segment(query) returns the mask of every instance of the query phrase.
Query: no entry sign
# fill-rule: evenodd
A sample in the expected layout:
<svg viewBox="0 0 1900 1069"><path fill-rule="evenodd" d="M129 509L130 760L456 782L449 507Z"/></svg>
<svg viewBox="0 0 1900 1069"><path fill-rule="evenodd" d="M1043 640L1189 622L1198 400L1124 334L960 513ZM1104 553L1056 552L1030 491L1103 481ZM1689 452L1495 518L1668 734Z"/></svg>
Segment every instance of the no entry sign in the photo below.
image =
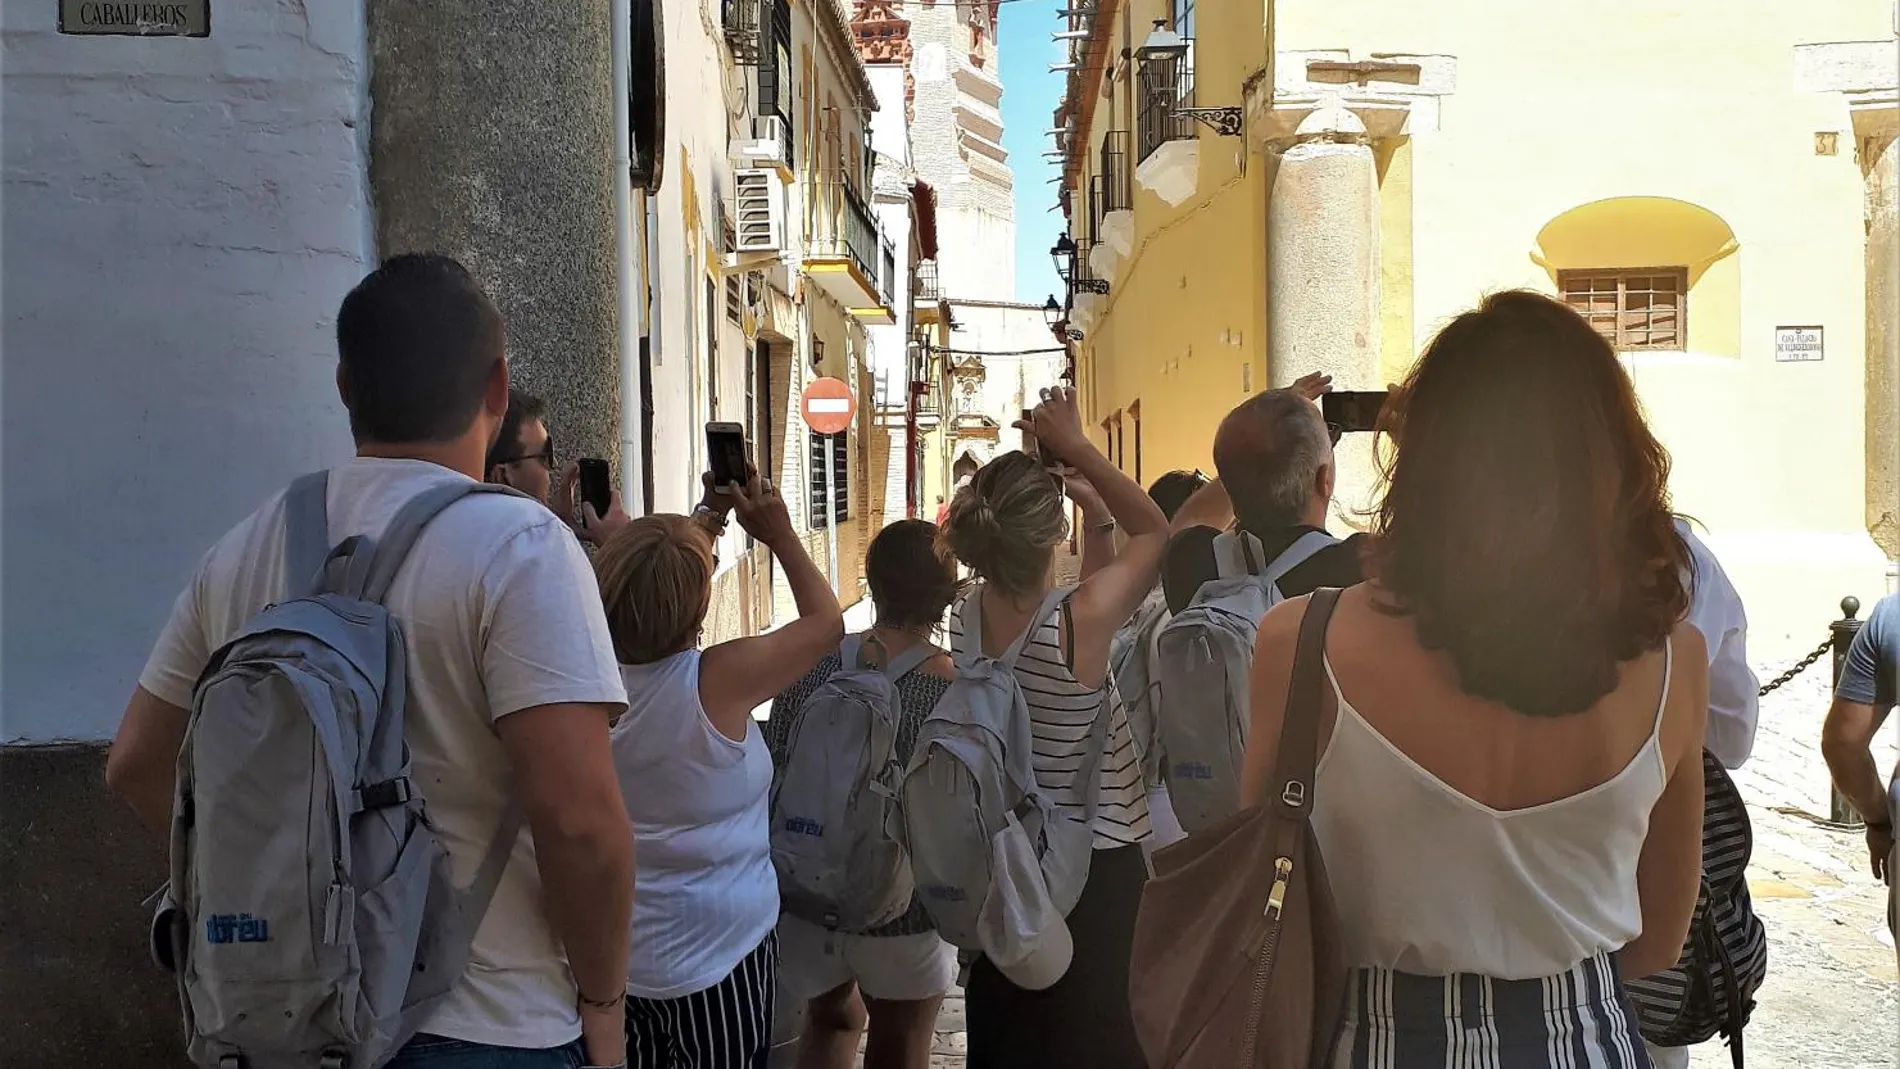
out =
<svg viewBox="0 0 1900 1069"><path fill-rule="evenodd" d="M805 389L802 400L802 413L807 426L816 433L827 435L837 434L850 426L855 413L855 401L846 383L835 378L822 377L812 381Z"/></svg>

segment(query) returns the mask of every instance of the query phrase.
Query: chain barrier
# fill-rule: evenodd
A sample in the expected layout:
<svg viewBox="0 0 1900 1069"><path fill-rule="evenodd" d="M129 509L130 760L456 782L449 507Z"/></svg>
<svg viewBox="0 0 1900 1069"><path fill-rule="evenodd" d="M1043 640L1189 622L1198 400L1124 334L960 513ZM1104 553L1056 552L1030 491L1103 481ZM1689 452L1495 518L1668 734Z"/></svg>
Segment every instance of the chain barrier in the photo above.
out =
<svg viewBox="0 0 1900 1069"><path fill-rule="evenodd" d="M1811 653L1770 682L1759 689L1759 696L1765 697L1797 677L1815 664L1823 657L1831 653L1835 642L1831 636Z"/></svg>

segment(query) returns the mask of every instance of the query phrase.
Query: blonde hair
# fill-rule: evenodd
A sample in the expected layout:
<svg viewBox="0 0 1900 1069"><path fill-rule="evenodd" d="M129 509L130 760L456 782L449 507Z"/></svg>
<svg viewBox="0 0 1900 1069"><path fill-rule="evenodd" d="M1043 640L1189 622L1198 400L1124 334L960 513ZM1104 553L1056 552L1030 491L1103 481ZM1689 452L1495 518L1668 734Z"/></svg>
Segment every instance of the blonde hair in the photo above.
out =
<svg viewBox="0 0 1900 1069"><path fill-rule="evenodd" d="M958 490L950 506L942 532L943 541L954 555L982 578L1009 594L1029 594L1038 591L1047 575L1055 546L1068 536L1068 519L1060 486L1038 459L1017 450L999 456L980 469L967 485Z"/></svg>
<svg viewBox="0 0 1900 1069"><path fill-rule="evenodd" d="M621 663L635 665L655 662L694 646L709 608L715 560L710 534L685 515L656 515L633 520L601 546L595 565L615 653Z"/></svg>

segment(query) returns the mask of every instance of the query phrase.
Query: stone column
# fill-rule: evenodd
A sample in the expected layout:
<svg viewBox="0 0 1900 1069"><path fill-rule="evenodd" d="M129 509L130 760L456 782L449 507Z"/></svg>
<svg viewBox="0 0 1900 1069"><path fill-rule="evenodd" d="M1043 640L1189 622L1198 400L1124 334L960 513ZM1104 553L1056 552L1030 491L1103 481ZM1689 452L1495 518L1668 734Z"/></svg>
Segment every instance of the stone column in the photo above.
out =
<svg viewBox="0 0 1900 1069"><path fill-rule="evenodd" d="M467 0L450 6L370 0L367 11L371 67L370 180L378 257L409 251L436 251L455 256L479 276L507 319L511 368L516 384L546 400L561 455L617 458L620 387L613 164L614 150L610 0Z"/></svg>
<svg viewBox="0 0 1900 1069"><path fill-rule="evenodd" d="M1280 388L1311 372L1327 372L1340 390L1380 390L1381 318L1380 237L1377 170L1366 127L1358 117L1337 102L1329 102L1305 117L1284 149L1272 184L1267 214L1269 383ZM1374 477L1370 434L1345 438L1336 452L1336 512L1350 517L1367 506Z"/></svg>
<svg viewBox="0 0 1900 1069"><path fill-rule="evenodd" d="M1900 140L1890 134L1868 142L1870 159L1865 162L1867 202L1866 274L1865 461L1866 525L1871 536L1890 560L1900 557L1900 321L1900 210Z"/></svg>

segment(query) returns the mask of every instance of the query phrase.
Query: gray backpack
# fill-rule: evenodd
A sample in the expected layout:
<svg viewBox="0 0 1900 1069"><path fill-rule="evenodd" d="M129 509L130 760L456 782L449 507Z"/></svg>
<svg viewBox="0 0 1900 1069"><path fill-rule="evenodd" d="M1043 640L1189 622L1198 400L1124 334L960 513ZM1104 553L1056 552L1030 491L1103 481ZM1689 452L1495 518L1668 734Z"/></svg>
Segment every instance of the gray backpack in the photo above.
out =
<svg viewBox="0 0 1900 1069"><path fill-rule="evenodd" d="M909 908L914 888L909 858L890 830L901 768L895 744L903 712L897 682L941 650L920 642L880 669L863 665L863 636L846 636L840 648L840 668L806 699L788 736L772 787L770 841L784 908L795 916L834 930L863 932L894 920Z"/></svg>
<svg viewBox="0 0 1900 1069"><path fill-rule="evenodd" d="M197 685L179 760L171 836L171 881L154 926L154 951L178 979L189 1058L203 1069L375 1069L390 1059L463 975L476 928L503 873L522 821L518 809L506 814L470 888L452 884L447 854L429 823L405 742L406 655L399 624L380 604L424 524L471 492L513 492L468 481L427 491L404 505L378 540L356 536L329 550L324 472L297 479L285 499L287 600L269 606L216 654Z"/></svg>
<svg viewBox="0 0 1900 1069"><path fill-rule="evenodd" d="M981 912L992 887L992 843L1014 817L1036 849L1049 900L1065 916L1080 897L1091 857L1096 790L1086 790L1087 804L1079 810L1058 808L1039 787L1033 771L1030 715L1013 668L1030 638L1072 592L1064 588L1052 592L1001 658L982 655L981 588L977 588L959 606L961 635L953 645L957 677L922 725L899 791L904 834L918 895L945 941L965 950L999 951L979 940ZM1076 777L1084 784L1095 783L1107 737L1106 709L1096 722Z"/></svg>
<svg viewBox="0 0 1900 1069"><path fill-rule="evenodd" d="M1259 622L1269 609L1284 599L1276 584L1284 575L1336 541L1328 533L1308 532L1269 564L1263 566L1264 550L1251 534L1226 532L1212 543L1219 576L1201 586L1188 606L1158 631L1153 670L1158 679L1165 715L1160 718L1160 742L1168 758L1164 772L1170 799L1183 830L1190 834L1211 826L1239 811L1240 775L1249 721L1250 668Z"/></svg>
<svg viewBox="0 0 1900 1069"><path fill-rule="evenodd" d="M1146 783L1152 785L1162 782L1163 754L1158 714L1158 682L1154 670L1154 653L1159 632L1171 618L1164 595L1157 589L1142 605L1127 624L1117 631L1111 642L1108 669L1122 698Z"/></svg>

